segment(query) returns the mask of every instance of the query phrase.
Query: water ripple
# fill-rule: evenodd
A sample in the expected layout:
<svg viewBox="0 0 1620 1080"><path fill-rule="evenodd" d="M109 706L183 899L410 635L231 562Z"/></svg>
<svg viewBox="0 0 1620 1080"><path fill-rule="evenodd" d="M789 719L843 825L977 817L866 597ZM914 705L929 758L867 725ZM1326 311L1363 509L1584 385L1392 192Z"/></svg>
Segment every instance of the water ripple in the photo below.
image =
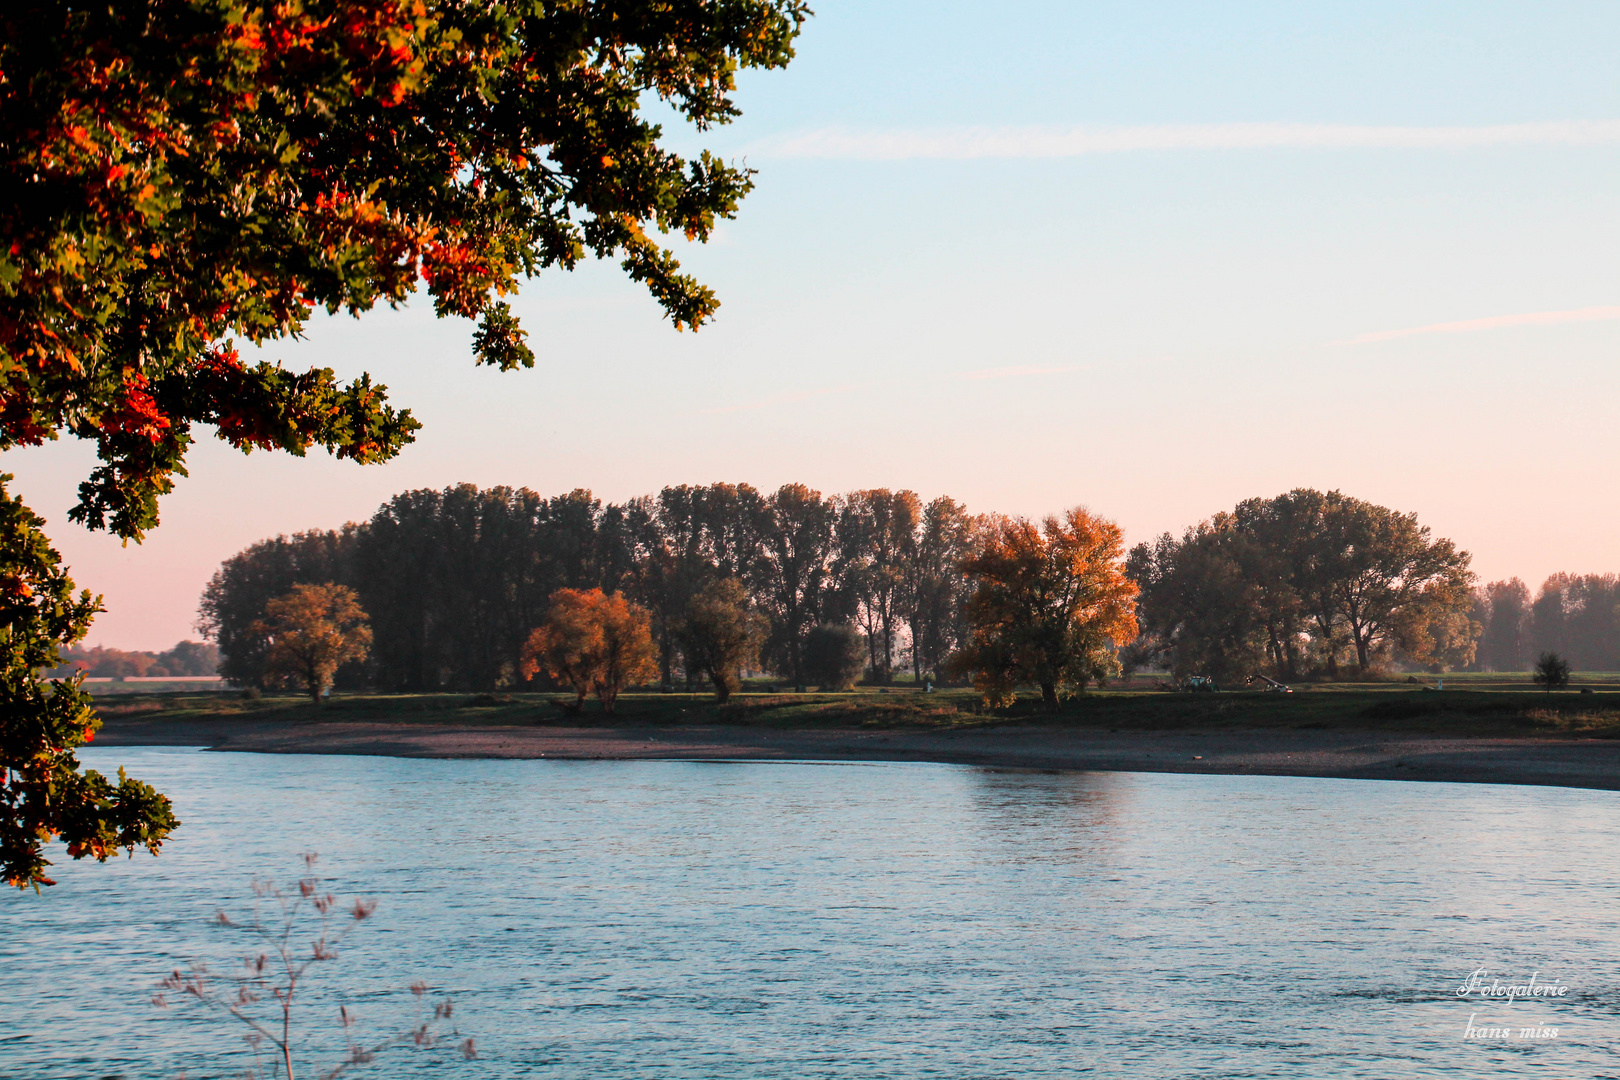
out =
<svg viewBox="0 0 1620 1080"><path fill-rule="evenodd" d="M155 1012L146 999L163 974L195 957L226 964L234 954L209 919L216 907L241 910L252 874L295 878L300 851L318 850L336 893L378 898L379 912L324 975L309 1015L313 1049L332 1051L338 1001L384 1027L408 1014L407 982L420 977L454 995L462 1030L478 1035L483 1057L471 1064L400 1052L376 1071L391 1077L695 1078L1402 1077L1613 1075L1620 978L1612 918L1620 892L1620 796L1562 789L1183 775L1058 773L915 764L830 768L809 764L446 761L218 754L151 748L94 751L85 758L105 771L121 763L174 796L185 826L163 856L89 867L61 860L54 890L0 898L0 1076L50 1080L220 1075L244 1067L238 1034L196 1011ZM1479 966L1505 981L1562 980L1569 997L1508 1005L1457 998L1456 987ZM1464 1040L1471 1014L1479 1023L1557 1026L1556 1040Z"/></svg>

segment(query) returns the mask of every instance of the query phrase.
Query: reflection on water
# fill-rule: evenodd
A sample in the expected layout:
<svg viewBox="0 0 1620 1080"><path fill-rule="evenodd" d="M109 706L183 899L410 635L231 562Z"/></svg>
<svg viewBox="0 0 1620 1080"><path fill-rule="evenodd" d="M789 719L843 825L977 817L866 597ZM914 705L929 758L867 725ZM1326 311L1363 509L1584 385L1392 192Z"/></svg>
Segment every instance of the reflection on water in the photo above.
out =
<svg viewBox="0 0 1620 1080"><path fill-rule="evenodd" d="M1144 774L1082 774L914 765L443 761L238 755L134 748L86 754L98 769L122 764L175 796L185 826L164 856L90 867L64 863L49 895L0 898L0 1075L48 1078L209 1076L240 1068L234 1032L192 1012L155 1013L145 1002L153 985L178 962L233 956L208 918L217 906L239 907L254 872L293 878L301 850L318 849L336 892L377 897L381 909L331 971L314 1038L341 999L370 1022L390 1019L404 984L419 976L455 995L461 1029L477 1035L484 1057L468 1064L399 1053L374 1075L485 1077L1186 1077L1613 1076L1620 962L1614 951L1620 796L1563 789ZM1560 979L1572 988L1566 999L1508 1006L1457 998L1455 988L1480 966L1505 979ZM1558 1026L1558 1039L1464 1040L1468 1019Z"/></svg>
<svg viewBox="0 0 1620 1080"><path fill-rule="evenodd" d="M1129 801L1132 778L1129 774L1067 772L1055 770L994 769L975 770L973 796L978 827L1006 835L1003 859L1045 861L1070 859L1092 865L1116 848L1121 836L1118 826L1118 804Z"/></svg>

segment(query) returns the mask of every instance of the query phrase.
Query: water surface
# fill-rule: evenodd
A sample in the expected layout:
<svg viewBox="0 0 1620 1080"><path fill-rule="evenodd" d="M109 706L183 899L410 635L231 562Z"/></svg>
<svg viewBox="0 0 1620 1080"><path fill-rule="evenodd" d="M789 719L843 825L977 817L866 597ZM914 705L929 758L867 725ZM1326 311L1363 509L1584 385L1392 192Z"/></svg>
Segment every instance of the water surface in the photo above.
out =
<svg viewBox="0 0 1620 1080"><path fill-rule="evenodd" d="M375 897L380 907L311 983L306 1045L331 1057L340 1001L378 1032L407 1023L414 1002L401 988L419 977L454 996L458 1027L477 1038L479 1061L399 1050L361 1076L621 1078L1615 1076L1620 990L1620 795L1550 788L1193 775L1054 773L921 764L467 761L231 754L149 748L93 750L86 763L109 771L122 763L172 796L185 825L161 857L86 866L58 857L55 889L0 899L0 1077L225 1076L244 1067L238 1030L196 1008L153 1009L148 996L171 968L197 958L227 970L246 944L209 920L216 909L249 910L253 874L294 881L303 851L315 850L336 894ZM1566 998L1509 1005L1458 998L1456 988L1478 967L1505 981L1563 982ZM1558 1038L1464 1039L1470 1020L1557 1027Z"/></svg>

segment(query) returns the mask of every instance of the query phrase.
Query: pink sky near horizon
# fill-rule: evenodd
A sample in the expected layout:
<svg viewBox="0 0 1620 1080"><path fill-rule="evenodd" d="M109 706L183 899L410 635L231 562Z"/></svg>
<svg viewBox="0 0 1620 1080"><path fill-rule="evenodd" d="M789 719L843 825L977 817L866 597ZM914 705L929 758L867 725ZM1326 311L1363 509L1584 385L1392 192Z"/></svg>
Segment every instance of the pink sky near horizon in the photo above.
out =
<svg viewBox="0 0 1620 1080"><path fill-rule="evenodd" d="M396 400L419 409L428 423L418 443L388 465L361 467L316 455L301 460L278 454L241 455L206 437L192 453L191 473L163 503L164 522L143 545L125 545L65 522L65 509L94 460L89 445L70 441L8 454L4 467L19 474L13 489L44 515L79 584L106 595L110 610L99 617L87 641L117 648L158 650L192 636L197 597L221 559L266 536L363 520L397 491L465 482L529 487L547 495L587 486L605 501L619 501L677 483L746 482L767 491L787 482L804 482L828 494L866 487L912 488L925 498L949 493L972 508L1037 516L1081 502L1121 523L1132 543L1182 528L1246 497L1273 495L1297 486L1334 488L1406 511L1473 553L1482 580L1519 575L1534 588L1548 573L1620 571L1611 540L1614 514L1604 500L1557 499L1554 528L1534 498L1502 497L1508 489L1535 490L1535 467L1499 461L1501 481L1478 474L1441 480L1421 468L1402 468L1375 431L1359 456L1314 461L1268 455L1267 444L1306 445L1312 425L1294 409L1279 417L1226 396L1206 400L1196 391L1164 399L1180 438L1162 447L1130 446L1132 425L1115 422L1096 432L1050 421L1048 403L1087 379L1087 365L1014 365L964 371L933 386L927 410L901 422L887 408L893 385L863 391L859 384L755 400L739 388L737 409L685 415L705 433L701 439L648 422L592 436L588 419L558 416L537 427L530 418L546 406L543 372L475 373L464 355L413 368L403 380L374 363L377 375L396 383ZM328 336L401 342L422 336L425 321L408 312L317 328L306 348L328 358L334 351ZM942 419L992 417L949 440L926 435ZM427 336L456 337L455 324L426 324ZM590 383L603 393L615 380L605 372ZM1212 412L1188 408L1188 399L1212 401ZM1208 450L1202 458L1186 454L1188 441ZM1067 455L1092 467L1062 468ZM994 445L975 449L975 431Z"/></svg>

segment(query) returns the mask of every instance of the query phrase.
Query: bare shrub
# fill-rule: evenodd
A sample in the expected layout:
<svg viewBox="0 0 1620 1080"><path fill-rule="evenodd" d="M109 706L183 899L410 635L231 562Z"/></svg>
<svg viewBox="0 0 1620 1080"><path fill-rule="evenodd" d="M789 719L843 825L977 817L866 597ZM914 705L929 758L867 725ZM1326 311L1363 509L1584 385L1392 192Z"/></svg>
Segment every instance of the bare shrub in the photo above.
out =
<svg viewBox="0 0 1620 1080"><path fill-rule="evenodd" d="M168 1009L170 993L191 999L243 1024L255 1065L241 1075L250 1080L296 1080L294 1010L300 993L316 967L338 958L340 947L348 935L375 912L376 902L357 899L342 906L330 892L323 892L315 872L316 854L304 855L306 874L290 893L263 879L253 880L255 902L250 919L237 921L220 909L214 918L219 927L247 934L254 944L236 971L216 976L200 961L172 972L152 996L154 1006ZM454 1006L448 996L429 1003L427 984L417 980L408 987L418 1003L412 1026L375 1040L361 1040L356 1033L356 1015L345 1005L339 1007L337 1019L343 1030L346 1049L341 1060L313 1074L325 1080L331 1080L358 1066L371 1063L386 1048L409 1044L428 1049L453 1045L465 1059L477 1057L473 1038L463 1036L449 1023Z"/></svg>

